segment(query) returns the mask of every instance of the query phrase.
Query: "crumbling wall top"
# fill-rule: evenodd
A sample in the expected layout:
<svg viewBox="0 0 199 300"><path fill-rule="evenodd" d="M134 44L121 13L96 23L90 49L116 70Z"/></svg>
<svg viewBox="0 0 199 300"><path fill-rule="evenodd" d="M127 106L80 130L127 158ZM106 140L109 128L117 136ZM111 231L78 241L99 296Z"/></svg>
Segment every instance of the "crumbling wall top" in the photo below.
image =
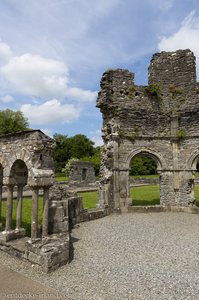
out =
<svg viewBox="0 0 199 300"><path fill-rule="evenodd" d="M154 54L148 69L148 80L149 84L155 83L159 85L162 89L167 88L172 85L178 87L182 87L184 91L191 91L195 90L196 86L196 72L195 57L193 53L188 49L184 50L179 50L175 52L163 52Z"/></svg>

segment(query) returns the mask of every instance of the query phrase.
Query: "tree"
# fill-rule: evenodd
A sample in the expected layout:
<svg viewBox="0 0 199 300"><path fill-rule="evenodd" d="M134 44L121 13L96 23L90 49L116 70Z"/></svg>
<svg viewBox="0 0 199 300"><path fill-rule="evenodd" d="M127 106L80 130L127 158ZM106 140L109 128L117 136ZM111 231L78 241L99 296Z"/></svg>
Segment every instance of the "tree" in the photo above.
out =
<svg viewBox="0 0 199 300"><path fill-rule="evenodd" d="M70 153L71 157L80 158L84 157L85 156L92 156L94 153L94 142L89 139L84 135L80 134L78 134L70 138L70 145L71 145L70 149Z"/></svg>
<svg viewBox="0 0 199 300"><path fill-rule="evenodd" d="M67 136L67 135L58 134L54 134L53 138L55 139L56 145L53 156L55 163L56 172L58 173L62 172L62 170L64 167L67 161L71 158L70 153L70 146L69 139Z"/></svg>
<svg viewBox="0 0 199 300"><path fill-rule="evenodd" d="M28 120L26 119L21 111L13 111L9 109L4 110L0 111L0 134L3 134L14 133L19 131L28 130L29 128Z"/></svg>
<svg viewBox="0 0 199 300"><path fill-rule="evenodd" d="M80 161L85 161L92 162L94 165L95 175L98 176L99 176L100 165L100 161L101 147L100 148L99 146L95 148L95 152L94 155L90 156L86 156L80 159Z"/></svg>
<svg viewBox="0 0 199 300"><path fill-rule="evenodd" d="M56 170L57 173L62 172L62 168L63 169L70 158L75 158L79 159L86 156L91 156L93 155L95 150L94 145L95 144L84 135L80 134L78 134L72 137L68 137L67 135L57 134L56 134L53 136L56 142L56 147L54 153L54 158L55 162Z"/></svg>
<svg viewBox="0 0 199 300"><path fill-rule="evenodd" d="M141 175L149 175L156 174L156 165L155 161L151 158L146 156L138 155L132 160L132 167L131 165L130 175L136 175L134 176Z"/></svg>

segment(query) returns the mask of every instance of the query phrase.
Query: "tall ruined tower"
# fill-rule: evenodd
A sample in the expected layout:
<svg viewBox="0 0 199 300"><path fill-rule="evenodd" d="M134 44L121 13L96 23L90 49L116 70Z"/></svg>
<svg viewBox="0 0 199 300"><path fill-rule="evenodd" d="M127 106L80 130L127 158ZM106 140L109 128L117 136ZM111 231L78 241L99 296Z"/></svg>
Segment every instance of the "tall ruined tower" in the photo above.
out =
<svg viewBox="0 0 199 300"><path fill-rule="evenodd" d="M128 179L131 160L136 154L147 154L155 159L160 177L160 201L161 205L180 206L187 206L194 201L194 175L199 154L199 86L196 81L196 73L195 58L191 50L179 50L175 52L163 52L153 55L149 68L148 81L148 86L135 86L133 80L135 75L126 70L119 69L106 71L101 78L101 90L98 95L97 104L103 116L103 124L102 135L104 142L104 149L102 155L101 170L100 207L107 205L114 209L126 209L129 199L129 186Z"/></svg>

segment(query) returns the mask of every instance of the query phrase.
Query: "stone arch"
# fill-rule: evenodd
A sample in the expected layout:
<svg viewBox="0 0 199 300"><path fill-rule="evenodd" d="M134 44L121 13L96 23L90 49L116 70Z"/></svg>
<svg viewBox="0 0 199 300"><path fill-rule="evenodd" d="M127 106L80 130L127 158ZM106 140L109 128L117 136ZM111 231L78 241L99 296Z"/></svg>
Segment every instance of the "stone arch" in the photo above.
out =
<svg viewBox="0 0 199 300"><path fill-rule="evenodd" d="M134 158L138 155L145 155L151 158L155 161L159 175L164 167L165 163L161 155L155 151L151 149L142 147L142 148L135 149L131 151L126 160L126 172L123 172L123 173L120 180L120 198L121 200L126 193L125 199L120 201L122 202L122 206L126 206L128 204L132 205L132 200L130 196L130 192L129 175L130 166L133 159Z"/></svg>
<svg viewBox="0 0 199 300"><path fill-rule="evenodd" d="M24 187L27 183L28 177L28 169L24 161L20 159L16 159L18 160L15 160L10 169L8 180L7 189L8 196L7 197L7 201L6 222L6 230L11 230L12 226L12 221L13 199L13 194L14 186L18 187L17 188L16 190L17 192L17 198L16 219L16 232L21 236L25 235L25 231L22 227L22 211L23 189Z"/></svg>
<svg viewBox="0 0 199 300"><path fill-rule="evenodd" d="M192 205L196 205L196 194L195 185L199 184L196 181L195 174L197 170L197 164L199 161L199 150L196 150L191 154L186 163L187 169L187 174L189 174L189 175L187 179L187 189L189 192L189 199L188 204L194 206Z"/></svg>
<svg viewBox="0 0 199 300"><path fill-rule="evenodd" d="M28 168L24 161L20 159L17 159L12 165L11 170L10 168L9 180L9 184L18 185L23 185L23 186L27 184L28 174Z"/></svg>
<svg viewBox="0 0 199 300"><path fill-rule="evenodd" d="M165 168L165 163L163 158L160 154L155 151L151 149L145 148L140 148L133 150L128 156L126 160L126 165L127 169L129 167L131 162L134 157L140 154L148 156L152 158L155 162L157 166L157 170L160 171L164 168Z"/></svg>
<svg viewBox="0 0 199 300"><path fill-rule="evenodd" d="M187 169L189 170L196 171L197 167L197 162L199 159L199 150L197 150L192 153L187 161L186 166L187 164Z"/></svg>

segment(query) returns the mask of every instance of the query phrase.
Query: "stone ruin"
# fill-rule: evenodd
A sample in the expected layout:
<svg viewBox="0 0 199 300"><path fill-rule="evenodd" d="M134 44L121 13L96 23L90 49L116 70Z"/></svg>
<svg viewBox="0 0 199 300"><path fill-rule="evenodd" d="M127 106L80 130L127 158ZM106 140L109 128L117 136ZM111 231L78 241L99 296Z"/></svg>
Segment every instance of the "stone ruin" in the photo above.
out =
<svg viewBox="0 0 199 300"><path fill-rule="evenodd" d="M99 207L109 206L113 210L126 211L132 202L129 192L129 171L132 159L139 154L147 155L155 160L160 178L160 204L169 209L176 209L195 205L194 192L194 176L199 155L199 85L196 81L196 71L195 58L191 50L179 50L175 52L163 52L154 54L148 69L148 86L138 86L134 84L134 74L124 69L109 70L103 74L101 81L101 90L98 95L97 106L103 115L103 125L102 134L104 146L101 158L101 175Z"/></svg>
<svg viewBox="0 0 199 300"><path fill-rule="evenodd" d="M51 155L55 145L55 141L39 130L30 130L11 134L0 136L0 238L0 249L21 258L26 259L32 263L41 266L44 272L49 272L70 261L73 255L73 249L71 241L71 234L72 229L77 223L90 220L101 217L108 213L108 210L99 209L91 211L83 208L81 196L80 198L66 185L55 183L54 176L54 163ZM27 237L25 230L22 226L23 214L23 199L27 192L31 192L32 202L31 225L31 238ZM43 196L43 203L42 220L41 225L39 222L38 213L39 191ZM2 223L2 202L5 195L7 196L6 207L6 220ZM13 220L13 201L16 193L16 224Z"/></svg>
<svg viewBox="0 0 199 300"><path fill-rule="evenodd" d="M2 197L5 186L7 190L6 224L0 224L0 250L6 251L40 266L47 272L53 270L70 261L72 254L70 233L75 224L105 216L114 211L128 211L132 201L129 194L129 171L132 159L139 154L148 155L155 160L160 178L160 204L165 208L181 210L190 206L198 212L195 206L194 191L194 176L199 155L199 85L196 81L195 57L190 50L179 50L174 52L154 54L149 69L149 79L148 86L138 86L133 83L134 75L127 70L118 69L105 72L102 77L101 84L101 90L98 95L97 104L103 115L103 126L102 135L104 143L101 159L101 171L99 208L92 211L83 208L81 198L71 191L68 185L54 184L54 164L52 158L52 153L55 141L39 130L32 130L0 136L0 216L1 218ZM31 238L27 237L25 231L22 227L22 201L27 185L31 191L32 197ZM42 224L38 220L38 200L41 189L43 196ZM17 194L16 223L13 229L13 194L15 190ZM79 173L83 176L83 171Z"/></svg>
<svg viewBox="0 0 199 300"><path fill-rule="evenodd" d="M76 206L72 208L76 210L79 204L81 210L81 199L72 193L64 190L64 187L57 187L54 183L54 163L52 159L52 153L54 146L54 141L39 130L32 130L0 136L0 147L1 151L0 160L0 216L1 218L2 198L2 194L3 188L7 188L6 222L0 225L0 249L24 258L41 266L46 271L52 270L69 261L70 257L70 231L71 227L68 212L69 202L75 200ZM22 226L22 205L24 190L27 190L27 185L31 191L32 197L31 237L31 238L26 237L25 229ZM40 190L42 190L43 198L43 204L42 223L39 225L38 216L38 199ZM17 195L16 221L15 228L13 228L13 197L14 187ZM75 215L71 210L70 215Z"/></svg>
<svg viewBox="0 0 199 300"><path fill-rule="evenodd" d="M96 181L95 173L94 168L94 164L90 162L74 161L71 164L70 172L69 176L70 180L70 184L85 186L85 185L94 184Z"/></svg>

